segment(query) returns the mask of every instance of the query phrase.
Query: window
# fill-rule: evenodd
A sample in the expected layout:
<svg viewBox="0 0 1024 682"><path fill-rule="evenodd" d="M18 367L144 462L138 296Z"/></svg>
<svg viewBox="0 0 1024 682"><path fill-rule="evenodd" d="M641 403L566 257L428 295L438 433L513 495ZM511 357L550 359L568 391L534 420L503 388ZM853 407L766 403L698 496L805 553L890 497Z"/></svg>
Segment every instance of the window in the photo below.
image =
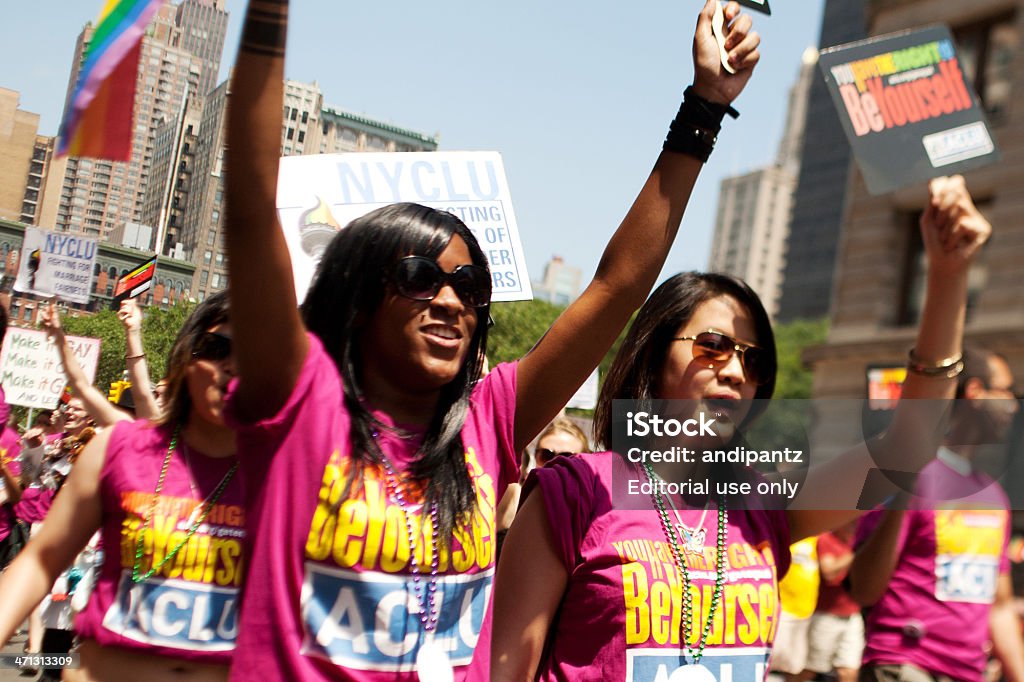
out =
<svg viewBox="0 0 1024 682"><path fill-rule="evenodd" d="M1011 12L993 17L956 29L954 35L966 76L972 81L986 111L994 123L999 123L1005 118L1010 100L1013 76L1012 65L1019 38L1015 14Z"/></svg>
<svg viewBox="0 0 1024 682"><path fill-rule="evenodd" d="M903 280L895 319L898 326L912 326L918 323L923 308L926 282L926 258L918 224L921 212L907 212L904 217L907 233L903 270ZM987 282L988 276L988 268L983 254L972 263L968 275L967 316L968 321ZM976 200L976 204L982 213L986 212L988 201Z"/></svg>
<svg viewBox="0 0 1024 682"><path fill-rule="evenodd" d="M212 257L212 253L209 249L204 252L203 259L203 263L208 265L211 261Z"/></svg>

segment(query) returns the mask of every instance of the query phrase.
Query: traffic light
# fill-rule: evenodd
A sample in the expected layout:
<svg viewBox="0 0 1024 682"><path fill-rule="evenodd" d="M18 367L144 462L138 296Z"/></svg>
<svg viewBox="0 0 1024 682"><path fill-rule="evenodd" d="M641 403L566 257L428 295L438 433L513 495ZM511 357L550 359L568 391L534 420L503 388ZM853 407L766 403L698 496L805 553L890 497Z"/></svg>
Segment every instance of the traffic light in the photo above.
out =
<svg viewBox="0 0 1024 682"><path fill-rule="evenodd" d="M112 403L117 404L121 399L122 393L131 387L131 383L127 381L115 381L110 384L110 388L108 394L108 400Z"/></svg>

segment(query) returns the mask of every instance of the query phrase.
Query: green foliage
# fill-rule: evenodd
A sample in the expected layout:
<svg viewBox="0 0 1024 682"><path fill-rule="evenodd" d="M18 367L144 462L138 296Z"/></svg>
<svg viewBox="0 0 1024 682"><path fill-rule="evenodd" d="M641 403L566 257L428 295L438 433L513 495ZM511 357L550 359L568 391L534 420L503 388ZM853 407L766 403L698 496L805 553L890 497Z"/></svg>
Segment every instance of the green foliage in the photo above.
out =
<svg viewBox="0 0 1024 682"><path fill-rule="evenodd" d="M106 310L90 316L63 317L62 322L67 334L97 338L101 340L101 353L94 384L106 394L111 383L122 379L125 367L125 329L114 311ZM154 383L164 375L167 359L176 337L195 305L189 303L176 305L164 310L154 307L144 308L143 343L151 379Z"/></svg>
<svg viewBox="0 0 1024 682"><path fill-rule="evenodd" d="M747 434L747 440L756 449L782 449L786 447L806 450L808 421L811 417L808 400L812 397L813 374L801 358L805 348L825 342L828 326L827 319L801 320L774 326L778 358L778 370L774 398L763 415L753 423Z"/></svg>
<svg viewBox="0 0 1024 682"><path fill-rule="evenodd" d="M774 397L779 398L810 399L812 394L813 374L804 364L801 356L806 348L823 343L826 339L828 328L828 320L823 318L814 320L798 320L785 324L779 324L774 327L778 354L778 372Z"/></svg>

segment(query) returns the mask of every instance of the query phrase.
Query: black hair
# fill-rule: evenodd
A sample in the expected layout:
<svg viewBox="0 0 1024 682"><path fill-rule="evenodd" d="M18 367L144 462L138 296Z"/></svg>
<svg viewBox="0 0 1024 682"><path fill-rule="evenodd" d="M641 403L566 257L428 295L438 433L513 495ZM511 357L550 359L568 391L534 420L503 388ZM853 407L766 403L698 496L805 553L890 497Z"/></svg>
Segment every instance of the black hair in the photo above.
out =
<svg viewBox="0 0 1024 682"><path fill-rule="evenodd" d="M384 457L372 435L381 426L361 400L360 368L359 329L375 314L384 300L388 278L400 259L413 254L436 259L456 234L466 243L473 264L488 269L488 262L474 235L462 221L450 213L411 203L400 203L377 209L351 222L334 237L326 249L301 310L306 327L322 341L342 377L345 404L351 419L352 465L341 501L350 496L367 463L379 463ZM440 399L410 474L425 483L425 503L438 505L438 538L446 548L460 518L466 520L476 510L476 497L467 467L461 435L473 386L480 377L487 337L489 306L474 309L478 320L464 362L455 378L441 389Z"/></svg>
<svg viewBox="0 0 1024 682"><path fill-rule="evenodd" d="M186 371L197 343L210 328L227 322L229 318L228 293L224 290L209 297L195 308L176 337L168 358L166 374L167 385L164 400L164 412L157 422L166 425L185 425L192 406L191 398L186 383Z"/></svg>
<svg viewBox="0 0 1024 682"><path fill-rule="evenodd" d="M964 368L957 378L956 399L965 398L966 385L970 379L979 379L985 388L989 390L993 378L992 368L990 363L993 358L997 358L1007 362L1006 358L1000 354L980 347L972 347L963 349L963 356Z"/></svg>
<svg viewBox="0 0 1024 682"><path fill-rule="evenodd" d="M681 327L688 322L700 304L719 296L728 295L740 302L753 317L757 343L767 358L769 379L757 388L754 399L768 399L773 394L777 367L776 347L770 320L757 294L741 279L721 273L684 272L671 277L655 290L638 312L614 360L601 389L595 413L594 436L606 448L612 448L612 400L650 400L656 398L656 386L671 343ZM746 421L755 417L767 406L762 402L755 402Z"/></svg>

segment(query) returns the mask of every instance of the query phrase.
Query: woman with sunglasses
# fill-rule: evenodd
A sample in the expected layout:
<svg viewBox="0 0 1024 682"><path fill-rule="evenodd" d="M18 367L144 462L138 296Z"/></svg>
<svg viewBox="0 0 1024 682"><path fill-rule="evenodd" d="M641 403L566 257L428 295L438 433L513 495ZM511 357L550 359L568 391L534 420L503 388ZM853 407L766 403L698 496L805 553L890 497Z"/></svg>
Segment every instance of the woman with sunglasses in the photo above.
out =
<svg viewBox="0 0 1024 682"><path fill-rule="evenodd" d="M75 622L82 668L65 672L65 679L86 680L225 680L238 628L238 593L241 582L245 538L242 476L237 474L234 433L222 422L223 397L234 369L226 294L216 294L197 307L177 337L168 362L168 387L165 414L159 421L122 421L98 434L84 449L40 529L0 580L0 643L6 641L97 530L101 533L104 557L90 600Z"/></svg>
<svg viewBox="0 0 1024 682"><path fill-rule="evenodd" d="M752 680L765 675L778 618L778 579L788 571L790 543L836 527L858 516L857 506L784 509L749 496L722 495L700 488L701 481L757 484L764 479L746 465L701 471L703 451L727 451L742 444L742 429L763 410L775 387L776 351L770 320L756 294L744 282L727 275L683 273L663 283L640 310L605 379L595 416L595 432L604 445L622 450L560 459L533 472L522 493L525 499L505 543L496 583L492 677L495 682L526 679ZM902 395L910 399L950 399L959 372L969 265L991 231L958 178L932 182L930 201L920 225L929 263L926 300ZM935 452L928 439L939 431L937 412L910 402L901 405L876 455L899 453L901 470L920 469ZM646 440L644 447L670 454L648 460L621 446L631 412L645 409L665 416L710 416L715 426L693 436ZM864 445L823 466L809 469L801 490L811 495L839 495L842 485L864 480L874 461ZM636 401L613 418L613 400Z"/></svg>
<svg viewBox="0 0 1024 682"><path fill-rule="evenodd" d="M595 280L521 362L498 366L478 382L486 341L491 282L485 255L467 226L450 213L407 203L373 211L340 230L324 253L300 314L297 310L290 259L275 205L288 5L285 0L254 0L248 6L233 83L229 122L227 243L233 292L232 313L238 340L239 383L230 401L251 496L250 514L253 548L232 678L400 680L487 678L489 650L489 595L494 571L496 496L519 477L516 454L550 421L593 370L653 284L671 246L692 187L732 101L744 87L759 56L757 36L736 2L727 5L727 47L735 73L726 72L710 24L716 0L709 0L700 21L694 82L651 176L605 252Z"/></svg>

